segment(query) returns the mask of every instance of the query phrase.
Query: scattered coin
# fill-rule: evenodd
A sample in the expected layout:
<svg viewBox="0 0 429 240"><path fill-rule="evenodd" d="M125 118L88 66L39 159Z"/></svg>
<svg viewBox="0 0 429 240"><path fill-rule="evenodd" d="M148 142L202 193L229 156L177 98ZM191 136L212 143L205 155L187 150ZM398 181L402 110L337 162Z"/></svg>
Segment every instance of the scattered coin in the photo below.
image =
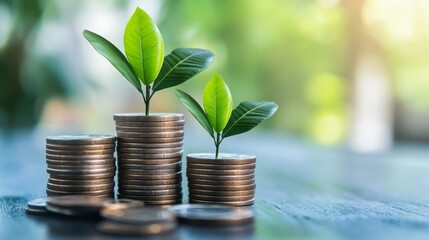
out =
<svg viewBox="0 0 429 240"><path fill-rule="evenodd" d="M50 136L46 138L46 143L49 144L58 144L77 145L96 144L100 144L104 143L111 144L115 142L116 141L116 137L111 135L95 134L77 134L75 135L68 135Z"/></svg>
<svg viewBox="0 0 429 240"><path fill-rule="evenodd" d="M238 208L229 206L209 204L183 204L170 207L169 210L173 212L178 217L179 221L186 223L202 225L231 225L248 223L254 221L254 211L249 208Z"/></svg>
<svg viewBox="0 0 429 240"><path fill-rule="evenodd" d="M128 121L133 122L131 121L144 122L164 122L169 121L167 122L174 121L183 120L184 117L183 114L169 113L151 113L148 117L146 114L138 113L123 113L119 114L114 114L114 120L117 121Z"/></svg>
<svg viewBox="0 0 429 240"><path fill-rule="evenodd" d="M47 209L46 208L46 198L40 198L29 201L27 204L27 206L25 209L26 213L30 214L39 215L49 215L49 213Z"/></svg>

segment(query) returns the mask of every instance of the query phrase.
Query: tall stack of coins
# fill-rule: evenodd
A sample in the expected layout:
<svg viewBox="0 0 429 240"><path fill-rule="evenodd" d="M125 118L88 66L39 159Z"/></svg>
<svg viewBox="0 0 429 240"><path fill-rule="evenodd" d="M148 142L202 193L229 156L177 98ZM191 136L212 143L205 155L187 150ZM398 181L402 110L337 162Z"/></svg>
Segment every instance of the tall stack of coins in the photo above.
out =
<svg viewBox="0 0 429 240"><path fill-rule="evenodd" d="M116 137L109 135L97 135L64 135L47 137L46 142L46 153L47 171L49 174L49 178L46 191L48 196L73 195L88 195L100 197L112 197L114 193L114 177L116 172L114 154Z"/></svg>
<svg viewBox="0 0 429 240"><path fill-rule="evenodd" d="M214 154L206 153L200 154L187 154L187 172L189 192L189 203L203 203L222 204L234 206L244 206L254 204L255 185L255 175L256 157L247 155L229 154L221 153L216 160Z"/></svg>
<svg viewBox="0 0 429 240"><path fill-rule="evenodd" d="M184 132L184 120L182 114L162 113L164 114L153 114L146 116L143 114L115 114L114 117L118 139L117 153L118 161L118 197L142 200L145 204L154 205L159 205L180 203L182 198L181 175L181 170L182 148Z"/></svg>

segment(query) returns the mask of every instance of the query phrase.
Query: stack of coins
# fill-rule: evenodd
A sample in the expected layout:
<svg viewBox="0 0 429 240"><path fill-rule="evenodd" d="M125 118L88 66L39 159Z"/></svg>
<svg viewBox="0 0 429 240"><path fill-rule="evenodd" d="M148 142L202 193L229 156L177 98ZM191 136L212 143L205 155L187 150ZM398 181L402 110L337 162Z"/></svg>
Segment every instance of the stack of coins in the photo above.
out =
<svg viewBox="0 0 429 240"><path fill-rule="evenodd" d="M205 203L222 204L234 206L244 206L254 204L255 185L255 176L256 156L232 154L220 154L216 160L214 154L206 153L201 154L191 154L187 155L187 172L189 192L189 203Z"/></svg>
<svg viewBox="0 0 429 240"><path fill-rule="evenodd" d="M145 204L154 205L163 205L180 203L182 199L181 172L182 147L184 132L184 122L182 114L176 114L165 113L161 114L153 114L146 116L143 114L116 114L114 117L118 139L117 153L118 161L118 197L142 200Z"/></svg>
<svg viewBox="0 0 429 240"><path fill-rule="evenodd" d="M109 135L62 135L56 136L46 137L46 153L47 171L49 174L49 178L46 191L48 196L73 195L88 195L100 197L112 197L114 193L114 177L116 172L114 154L116 137Z"/></svg>
<svg viewBox="0 0 429 240"><path fill-rule="evenodd" d="M140 234L143 235L160 234L169 232L173 230L177 227L177 221L174 214L166 209L155 207L143 207L137 208L133 207L129 208L111 208L107 207L100 212L101 216L106 220L97 225L97 229L103 232L115 234L134 235Z"/></svg>

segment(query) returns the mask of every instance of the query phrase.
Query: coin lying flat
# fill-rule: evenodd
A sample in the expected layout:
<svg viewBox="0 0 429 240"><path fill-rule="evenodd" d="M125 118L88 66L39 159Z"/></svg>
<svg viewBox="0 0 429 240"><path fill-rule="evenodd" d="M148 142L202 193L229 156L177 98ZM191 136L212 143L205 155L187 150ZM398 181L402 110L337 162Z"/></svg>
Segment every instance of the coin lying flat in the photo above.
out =
<svg viewBox="0 0 429 240"><path fill-rule="evenodd" d="M254 219L254 210L247 208L238 208L229 206L209 204L183 204L170 207L169 210L171 211L178 217L179 221L192 224L207 225L227 225L242 224L252 222Z"/></svg>
<svg viewBox="0 0 429 240"><path fill-rule="evenodd" d="M168 121L160 122L162 121L154 122L134 121L117 121L115 122L116 126L121 127L167 127L184 126L185 122L184 120L179 120L175 121Z"/></svg>
<svg viewBox="0 0 429 240"><path fill-rule="evenodd" d="M254 179L254 174L240 175L209 175L197 174L189 173L188 171L187 175L190 180L191 178L198 179L217 180L219 181L224 180L232 180L230 181L239 180L249 180Z"/></svg>
<svg viewBox="0 0 429 240"><path fill-rule="evenodd" d="M183 142L183 135L182 137L156 138L153 137L149 138L139 138L123 137L119 137L118 140L120 144L125 143L147 143L151 144L164 143L174 143Z"/></svg>
<svg viewBox="0 0 429 240"><path fill-rule="evenodd" d="M146 154L124 153L118 152L118 157L122 159L126 158L137 159L159 159L168 158L166 159L182 157L183 151L179 151L181 152L168 153L150 154Z"/></svg>
<svg viewBox="0 0 429 240"><path fill-rule="evenodd" d="M150 149L142 148L135 148L119 147L117 152L126 153L145 154L163 154L182 153L182 149L181 147L175 148L148 148Z"/></svg>
<svg viewBox="0 0 429 240"><path fill-rule="evenodd" d="M140 207L144 206L144 203L142 201L129 199L108 199L103 202L103 207L104 209L108 208L112 209L127 208L136 207Z"/></svg>
<svg viewBox="0 0 429 240"><path fill-rule="evenodd" d="M238 196L248 196L252 195L252 197L254 196L255 192L254 190L234 191L230 191L214 190L210 190L200 189L190 188L189 191L190 194L209 196L229 197L230 195L231 197Z"/></svg>
<svg viewBox="0 0 429 240"><path fill-rule="evenodd" d="M30 214L39 215L49 215L49 213L46 208L46 198L39 198L30 201L27 203L27 207L25 209L26 213Z"/></svg>
<svg viewBox="0 0 429 240"><path fill-rule="evenodd" d="M190 197L189 199L189 203L195 203L212 204L219 204L232 206L239 207L253 205L254 203L254 199L243 201L229 201L215 202L217 201L204 200L194 199Z"/></svg>
<svg viewBox="0 0 429 240"><path fill-rule="evenodd" d="M202 179L188 178L188 183L191 184L199 184L215 186L242 186L251 184L255 184L255 179L243 180L220 180Z"/></svg>
<svg viewBox="0 0 429 240"><path fill-rule="evenodd" d="M257 157L248 155L234 154L220 153L218 158L215 158L214 154L212 153L198 153L194 154L188 154L187 156L187 160L189 163L206 164L228 165L229 165L251 164L256 162L256 158Z"/></svg>
<svg viewBox="0 0 429 240"><path fill-rule="evenodd" d="M182 164L181 162L177 162L165 164L154 164L148 165L143 163L145 162L142 162L142 164L134 164L118 163L118 167L121 169L129 169L150 170L170 169L174 169L178 170L176 172L180 171Z"/></svg>
<svg viewBox="0 0 429 240"><path fill-rule="evenodd" d="M183 131L183 126L179 126L165 127L164 126L160 127L152 127L148 126L140 127L132 127L116 126L116 131L121 132L168 132Z"/></svg>
<svg viewBox="0 0 429 240"><path fill-rule="evenodd" d="M215 175L230 176L243 175L254 174L256 170L252 169L246 169L232 170L228 170L208 169L200 169L188 167L187 170L188 173L192 174Z"/></svg>
<svg viewBox="0 0 429 240"><path fill-rule="evenodd" d="M114 209L105 208L101 210L100 214L102 217L111 221L130 224L147 224L163 222L168 222L175 221L176 216L166 209L159 208L155 207L140 207L138 208Z"/></svg>
<svg viewBox="0 0 429 240"><path fill-rule="evenodd" d="M159 122L174 121L183 120L184 118L183 114L171 113L151 113L151 114L147 116L146 114L142 113L120 113L118 114L114 114L114 120L117 121L128 121L149 122Z"/></svg>
<svg viewBox="0 0 429 240"><path fill-rule="evenodd" d="M75 151L82 151L101 150L113 150L114 152L115 144L113 143L108 143L104 144L96 144L76 145L56 144L46 144L46 149L53 150Z"/></svg>
<svg viewBox="0 0 429 240"><path fill-rule="evenodd" d="M167 222L169 223L155 223L143 225L128 224L120 223L109 221L104 221L96 225L97 230L107 233L111 234L130 235L151 235L167 233L173 231L177 227L177 223L173 222L173 223Z"/></svg>
<svg viewBox="0 0 429 240"><path fill-rule="evenodd" d="M248 164L232 165L210 164L199 164L195 163L187 162L187 166L190 168L201 169L222 170L238 170L253 169L257 166L256 165L255 163Z"/></svg>
<svg viewBox="0 0 429 240"><path fill-rule="evenodd" d="M235 186L233 185L223 185L225 186L219 185L212 185L196 184L188 183L189 190L190 189L200 189L216 191L216 190L225 191L238 191L253 190L256 188L256 184L242 185Z"/></svg>
<svg viewBox="0 0 429 240"><path fill-rule="evenodd" d="M122 142L118 144L118 149L125 148L135 148L150 149L154 148L158 149L169 148L178 148L183 146L183 142L164 143L130 143Z"/></svg>
<svg viewBox="0 0 429 240"><path fill-rule="evenodd" d="M46 143L49 144L62 144L73 145L94 144L100 144L105 143L110 144L115 142L116 141L116 137L112 135L94 134L77 134L75 135L68 135L50 136L46 138Z"/></svg>

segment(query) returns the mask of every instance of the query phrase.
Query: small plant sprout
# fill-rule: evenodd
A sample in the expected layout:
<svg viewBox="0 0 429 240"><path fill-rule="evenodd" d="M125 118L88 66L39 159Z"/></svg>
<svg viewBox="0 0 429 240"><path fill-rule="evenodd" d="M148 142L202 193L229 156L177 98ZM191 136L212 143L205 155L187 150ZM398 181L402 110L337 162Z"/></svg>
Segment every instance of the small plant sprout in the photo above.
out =
<svg viewBox="0 0 429 240"><path fill-rule="evenodd" d="M164 57L164 42L160 32L155 24L146 12L137 7L134 13L127 23L124 34L124 42L125 56L119 49L106 39L97 34L84 29L83 35L95 49L98 52L106 58L141 94L145 103L145 113L149 116L150 101L154 94L158 91L178 85L186 81L207 68L213 60L214 54L208 50L193 48L179 48L175 49L168 55Z"/></svg>
<svg viewBox="0 0 429 240"><path fill-rule="evenodd" d="M233 111L232 108L233 103L231 94L226 84L220 75L215 74L206 85L203 95L203 105L204 109L188 94L180 90L176 90L177 96L185 107L210 135L213 139L216 149L215 158L218 158L219 147L223 140L228 137L246 132L252 129L265 120L271 117L278 110L278 105L273 102L249 101L241 102Z"/></svg>

